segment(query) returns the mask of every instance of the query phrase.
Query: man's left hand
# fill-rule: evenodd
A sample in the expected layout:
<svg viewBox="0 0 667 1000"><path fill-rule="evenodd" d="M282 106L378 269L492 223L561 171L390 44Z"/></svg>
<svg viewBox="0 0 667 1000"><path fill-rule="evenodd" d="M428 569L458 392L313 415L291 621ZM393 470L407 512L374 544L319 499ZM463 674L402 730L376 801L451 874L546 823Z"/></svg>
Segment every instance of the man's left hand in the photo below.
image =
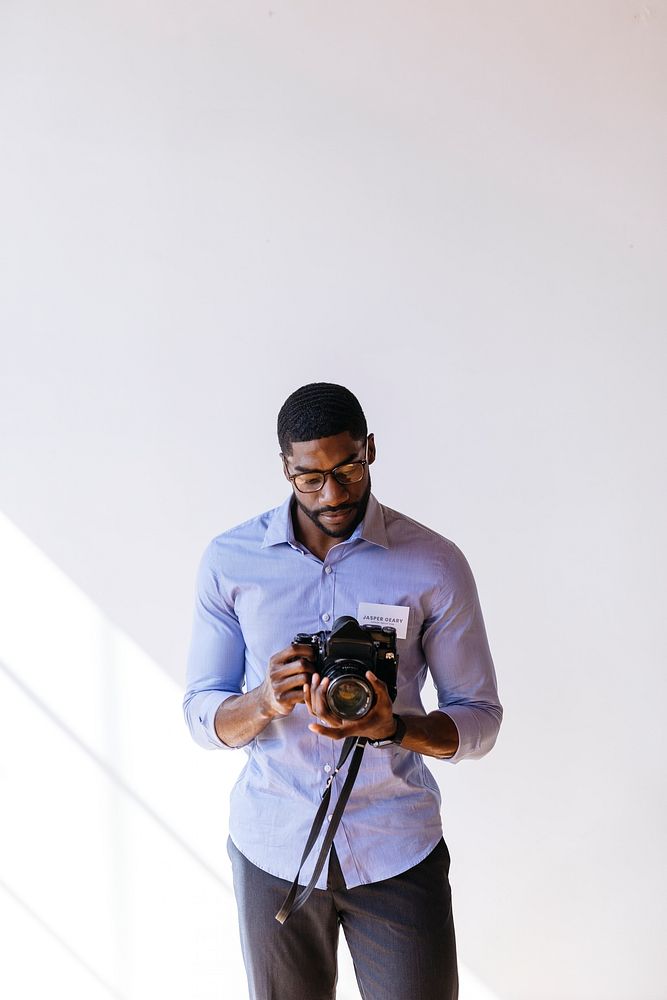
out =
<svg viewBox="0 0 667 1000"><path fill-rule="evenodd" d="M304 700L311 714L320 721L309 724L309 728L312 732L337 740L352 736L363 736L373 740L386 739L392 736L396 730L396 724L393 715L393 706L386 685L376 677L373 672L367 671L365 675L373 688L376 700L368 713L360 719L344 720L331 712L326 699L326 691L329 684L329 678L321 679L317 673L313 675L310 684L304 684Z"/></svg>

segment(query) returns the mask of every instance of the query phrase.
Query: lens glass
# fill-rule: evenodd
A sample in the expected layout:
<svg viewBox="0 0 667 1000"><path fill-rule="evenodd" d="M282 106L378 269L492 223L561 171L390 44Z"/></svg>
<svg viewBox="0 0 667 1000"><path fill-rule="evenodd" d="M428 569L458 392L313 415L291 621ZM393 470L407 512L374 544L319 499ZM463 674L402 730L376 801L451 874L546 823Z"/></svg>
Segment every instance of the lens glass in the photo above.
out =
<svg viewBox="0 0 667 1000"><path fill-rule="evenodd" d="M358 482L363 478L364 470L364 465L360 462L356 462L341 466L334 470L333 474L337 481L344 485Z"/></svg>
<svg viewBox="0 0 667 1000"><path fill-rule="evenodd" d="M294 477L294 481L295 485L300 492L317 492L324 486L324 476L320 473L304 473Z"/></svg>
<svg viewBox="0 0 667 1000"><path fill-rule="evenodd" d="M367 682L363 679L355 677L348 677L335 679L330 685L327 691L327 700L332 711L343 719L359 718L367 713L372 703L372 690Z"/></svg>

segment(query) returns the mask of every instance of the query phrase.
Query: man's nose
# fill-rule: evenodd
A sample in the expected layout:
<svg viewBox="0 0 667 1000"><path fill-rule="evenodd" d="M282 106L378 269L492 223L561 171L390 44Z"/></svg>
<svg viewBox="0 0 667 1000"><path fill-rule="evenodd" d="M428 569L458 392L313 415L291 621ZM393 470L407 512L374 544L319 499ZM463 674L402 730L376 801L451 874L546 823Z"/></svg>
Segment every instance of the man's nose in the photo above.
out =
<svg viewBox="0 0 667 1000"><path fill-rule="evenodd" d="M337 481L332 474L328 474L326 478L320 494L324 506L338 506L349 499L349 492L347 488L339 483Z"/></svg>

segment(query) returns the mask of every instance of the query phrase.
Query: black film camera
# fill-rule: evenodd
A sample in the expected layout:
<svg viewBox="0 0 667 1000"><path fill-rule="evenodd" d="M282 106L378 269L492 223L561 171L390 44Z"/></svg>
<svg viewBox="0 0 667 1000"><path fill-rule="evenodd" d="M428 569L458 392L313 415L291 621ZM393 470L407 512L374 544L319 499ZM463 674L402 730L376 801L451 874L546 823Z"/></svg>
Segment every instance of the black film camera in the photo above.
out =
<svg viewBox="0 0 667 1000"><path fill-rule="evenodd" d="M398 655L396 647L396 630L391 627L360 626L355 617L343 616L336 619L330 634L322 631L312 634L300 633L295 636L293 642L312 646L315 657L315 668L322 678L329 677L329 684L326 694L327 701L332 713L345 720L363 718L373 706L375 698L372 686L365 676L366 671L370 670L385 683L392 701L396 698Z"/></svg>

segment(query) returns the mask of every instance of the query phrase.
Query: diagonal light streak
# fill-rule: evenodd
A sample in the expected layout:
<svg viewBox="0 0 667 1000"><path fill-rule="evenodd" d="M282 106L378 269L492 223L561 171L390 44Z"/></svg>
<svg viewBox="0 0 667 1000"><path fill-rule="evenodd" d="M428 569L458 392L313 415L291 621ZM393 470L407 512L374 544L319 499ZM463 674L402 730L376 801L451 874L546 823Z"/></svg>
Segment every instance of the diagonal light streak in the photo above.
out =
<svg viewBox="0 0 667 1000"><path fill-rule="evenodd" d="M126 1000L125 996L109 983L49 924L0 877L0 886L14 902L29 915L31 919L39 925L41 929L53 939L58 945L62 949L100 985L109 995L117 1000Z"/></svg>
<svg viewBox="0 0 667 1000"><path fill-rule="evenodd" d="M118 788L136 805L213 880L227 893L231 893L231 885L197 853L179 833L175 830L99 755L82 740L16 673L0 659L0 669L22 693L28 699L83 753L92 760L111 782Z"/></svg>

